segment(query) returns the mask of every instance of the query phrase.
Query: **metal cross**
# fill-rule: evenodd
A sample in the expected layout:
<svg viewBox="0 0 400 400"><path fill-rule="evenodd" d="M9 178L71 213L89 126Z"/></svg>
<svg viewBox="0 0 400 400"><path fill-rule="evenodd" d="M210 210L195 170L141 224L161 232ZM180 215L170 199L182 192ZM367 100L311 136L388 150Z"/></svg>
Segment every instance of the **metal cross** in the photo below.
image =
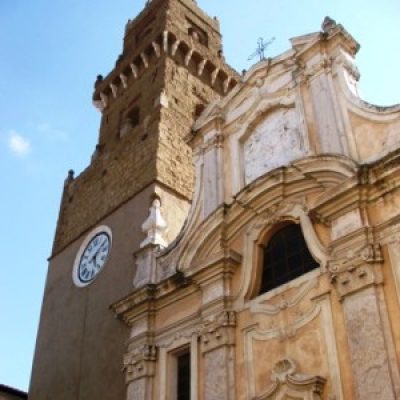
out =
<svg viewBox="0 0 400 400"><path fill-rule="evenodd" d="M265 50L274 42L275 38L276 37L271 38L268 42L265 42L263 38L261 36L258 40L258 47L256 51L248 58L249 61L253 59L258 55L260 57L260 61L264 60L265 58Z"/></svg>

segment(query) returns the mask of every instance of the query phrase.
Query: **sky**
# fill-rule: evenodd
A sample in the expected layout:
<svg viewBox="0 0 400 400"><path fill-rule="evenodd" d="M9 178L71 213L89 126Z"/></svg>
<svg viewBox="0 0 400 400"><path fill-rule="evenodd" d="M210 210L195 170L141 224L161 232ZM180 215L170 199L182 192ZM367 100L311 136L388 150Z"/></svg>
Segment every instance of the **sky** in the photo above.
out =
<svg viewBox="0 0 400 400"><path fill-rule="evenodd" d="M78 175L88 164L97 140L100 115L91 103L93 85L97 74L106 75L112 68L121 50L125 23L142 9L146 0L0 0L0 172L1 176L0 209L0 249L1 253L0 274L0 383L26 390L28 386L47 267L47 258L50 254L64 178L71 167ZM198 4L209 14L219 18L224 39L224 51L227 61L239 71L251 67L248 57L255 51L258 37L277 38L269 48L267 56L274 56L290 48L288 38L318 31L325 16L329 15L344 26L362 45L356 62L361 73L360 89L363 99L378 105L392 105L400 102L400 80L398 74L400 62L400 0L367 1L363 0L283 0L279 1L257 0L198 0Z"/></svg>

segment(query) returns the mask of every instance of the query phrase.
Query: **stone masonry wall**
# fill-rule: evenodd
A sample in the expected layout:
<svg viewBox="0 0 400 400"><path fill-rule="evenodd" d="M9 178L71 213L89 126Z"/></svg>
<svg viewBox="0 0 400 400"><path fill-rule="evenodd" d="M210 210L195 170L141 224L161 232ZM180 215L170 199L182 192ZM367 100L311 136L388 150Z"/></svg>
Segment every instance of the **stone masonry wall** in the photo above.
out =
<svg viewBox="0 0 400 400"><path fill-rule="evenodd" d="M53 248L54 256L70 243L98 223L107 215L153 182L159 182L175 192L178 198L191 200L194 180L191 150L185 141L198 114L211 100L221 96L224 91L222 83L230 75L237 81L237 75L225 62L218 50L220 46L219 24L199 10L193 2L188 0L153 0L135 20L127 24L124 52L118 60L114 69L106 78L100 78L96 83L94 100L98 102L102 94L107 96L107 102L103 105L99 141L90 166L65 186ZM170 33L169 51L157 53L154 49L154 43L161 40L162 33L167 27ZM208 34L208 47L194 40L188 32L192 25ZM138 108L138 123L124 129L127 117L133 108ZM142 21L151 21L151 31L136 43L144 28L140 28ZM202 74L197 73L202 56L209 60ZM175 52L171 52L173 36L182 43ZM196 53L187 63L188 46L192 46ZM221 72L211 85L211 76L213 68ZM137 69L135 77L130 69L133 61ZM134 36L135 40L128 41L128 35ZM146 63L142 62L145 53ZM121 74L126 80L122 83Z"/></svg>
<svg viewBox="0 0 400 400"><path fill-rule="evenodd" d="M212 100L220 97L217 93L200 79L191 73L188 69L176 63L172 60L168 58L166 66L166 93L168 93L168 108L162 108L161 115L159 138L159 148L157 160L157 173L160 180L170 187L186 196L191 198L194 181L194 172L192 167L192 150L185 142L185 138L190 134L192 126L196 117L196 110L199 105L206 105Z"/></svg>
<svg viewBox="0 0 400 400"><path fill-rule="evenodd" d="M58 252L69 243L97 223L102 218L152 182L156 176L156 168L154 160L158 145L159 107L158 101L163 83L163 75L161 71L165 60L159 60L144 71L142 77L131 84L121 97L115 99L113 105L104 111L102 118L98 149L95 153L91 164L82 174L65 187L53 249L53 254ZM121 127L124 111L137 104L140 109L139 124L121 136Z"/></svg>

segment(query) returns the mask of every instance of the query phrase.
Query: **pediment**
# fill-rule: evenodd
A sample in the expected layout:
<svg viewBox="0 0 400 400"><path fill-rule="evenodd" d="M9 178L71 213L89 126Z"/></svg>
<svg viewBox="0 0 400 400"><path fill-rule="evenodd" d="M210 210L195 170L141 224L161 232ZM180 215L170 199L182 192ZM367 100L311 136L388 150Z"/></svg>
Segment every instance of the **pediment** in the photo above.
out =
<svg viewBox="0 0 400 400"><path fill-rule="evenodd" d="M291 42L293 49L297 51L295 52L300 52L304 50L309 47L319 40L320 40L320 37L321 33L319 32L314 32L316 33L311 33L306 35L298 36L290 39L290 44Z"/></svg>

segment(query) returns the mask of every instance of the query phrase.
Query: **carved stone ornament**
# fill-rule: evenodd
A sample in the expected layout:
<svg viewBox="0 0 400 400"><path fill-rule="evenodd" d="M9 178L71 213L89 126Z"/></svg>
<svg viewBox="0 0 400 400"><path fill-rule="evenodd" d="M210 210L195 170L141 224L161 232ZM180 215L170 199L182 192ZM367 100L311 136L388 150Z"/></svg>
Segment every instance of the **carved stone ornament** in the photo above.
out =
<svg viewBox="0 0 400 400"><path fill-rule="evenodd" d="M213 320L206 321L203 326L200 333L201 337L202 351L204 353L214 350L222 346L231 346L235 344L235 339L236 315L234 311L224 311L220 314Z"/></svg>
<svg viewBox="0 0 400 400"><path fill-rule="evenodd" d="M157 355L157 351L156 346L146 344L124 356L123 369L126 374L126 381L127 383L146 377L150 377L154 376L155 370L155 364Z"/></svg>
<svg viewBox="0 0 400 400"><path fill-rule="evenodd" d="M321 28L322 32L326 33L330 33L333 29L337 27L337 25L336 21L331 18L328 15L324 20L321 26Z"/></svg>
<svg viewBox="0 0 400 400"><path fill-rule="evenodd" d="M331 275L331 281L336 288L340 297L342 298L347 295L354 293L362 289L375 284L379 284L382 280L380 269L376 267L383 262L380 246L377 244L370 244L361 249L349 251L346 256L329 262L329 266L328 268Z"/></svg>
<svg viewBox="0 0 400 400"><path fill-rule="evenodd" d="M315 375L313 376L304 374L296 373L297 368L293 360L287 358L280 361L276 364L272 372L271 379L273 383L267 391L261 395L256 397L254 400L284 400L288 399L295 400L321 400L324 386L326 382L325 378Z"/></svg>
<svg viewBox="0 0 400 400"><path fill-rule="evenodd" d="M146 239L140 244L141 249L142 248L148 245L158 245L163 247L167 247L167 243L162 235L167 229L167 224L161 214L160 207L161 209L161 203L159 199L155 198L152 203L150 210L149 216L143 224L142 227L143 232L147 235Z"/></svg>

